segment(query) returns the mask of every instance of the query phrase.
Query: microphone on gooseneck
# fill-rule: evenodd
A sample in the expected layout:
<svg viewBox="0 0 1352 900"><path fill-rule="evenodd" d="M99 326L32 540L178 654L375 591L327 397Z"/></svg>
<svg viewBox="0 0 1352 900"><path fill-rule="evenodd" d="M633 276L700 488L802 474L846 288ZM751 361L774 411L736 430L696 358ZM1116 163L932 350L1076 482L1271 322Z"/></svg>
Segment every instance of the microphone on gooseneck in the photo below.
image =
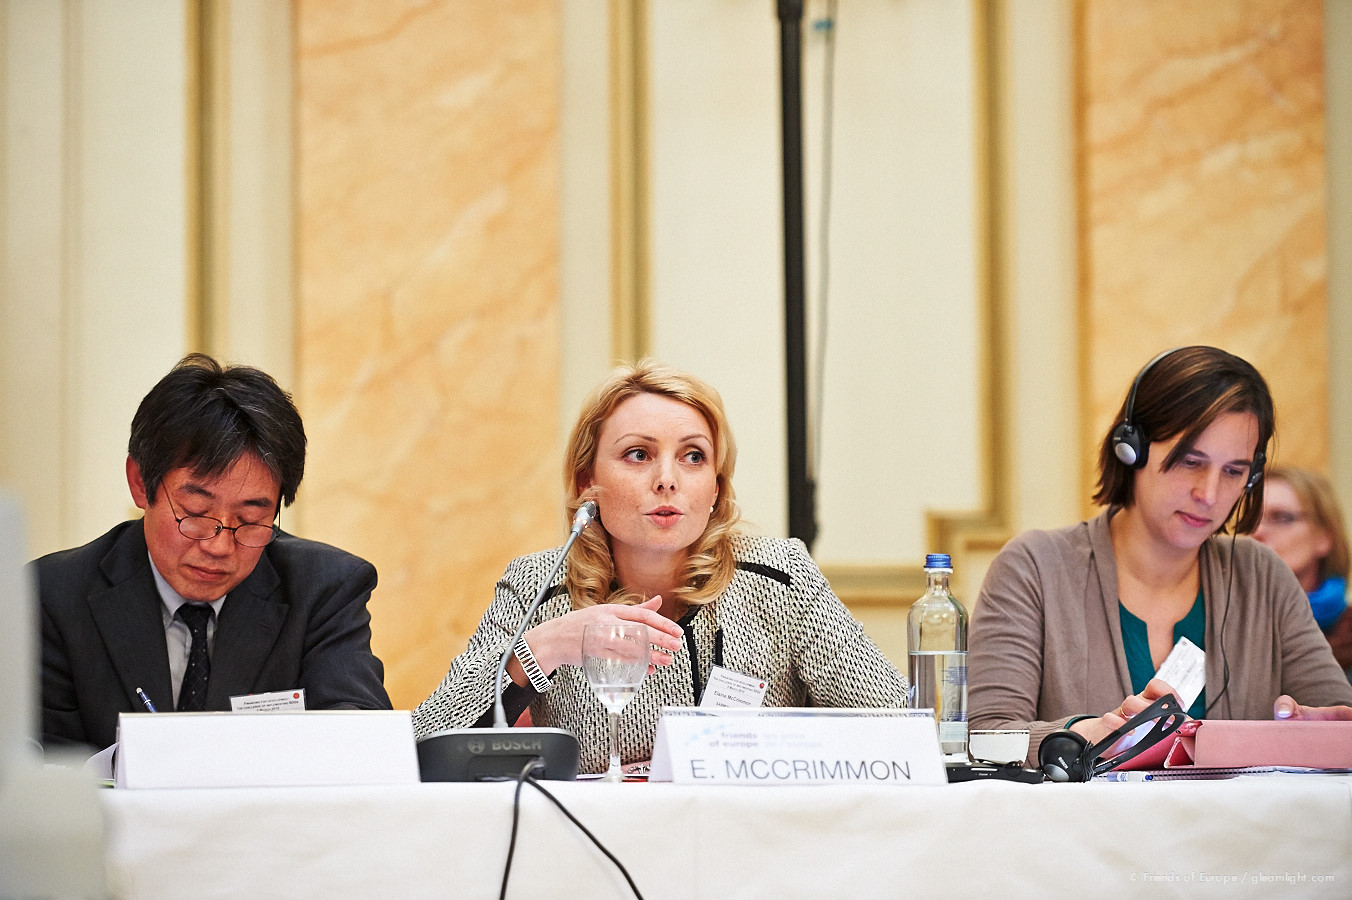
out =
<svg viewBox="0 0 1352 900"><path fill-rule="evenodd" d="M592 521L599 515L599 509L597 503L593 500L588 500L581 505L574 516L571 533L575 538Z"/></svg>
<svg viewBox="0 0 1352 900"><path fill-rule="evenodd" d="M502 696L507 662L554 581L573 545L586 527L597 518L599 511L595 501L586 501L576 512L568 538L557 560L519 622L497 666L494 681L494 724L492 728L447 729L427 736L418 742L417 751L423 781L461 781L515 779L525 766L535 760L543 769L536 777L557 780L574 780L581 762L577 737L565 729L540 727L516 728L508 727Z"/></svg>
<svg viewBox="0 0 1352 900"><path fill-rule="evenodd" d="M595 519L598 513L598 505L590 500L581 505L575 514L569 536L557 561L547 577L543 581L533 601L527 609L500 660L496 671L495 684L494 728L508 728L502 697L505 669L518 640L522 637L530 621L549 589L574 543L589 523Z"/></svg>

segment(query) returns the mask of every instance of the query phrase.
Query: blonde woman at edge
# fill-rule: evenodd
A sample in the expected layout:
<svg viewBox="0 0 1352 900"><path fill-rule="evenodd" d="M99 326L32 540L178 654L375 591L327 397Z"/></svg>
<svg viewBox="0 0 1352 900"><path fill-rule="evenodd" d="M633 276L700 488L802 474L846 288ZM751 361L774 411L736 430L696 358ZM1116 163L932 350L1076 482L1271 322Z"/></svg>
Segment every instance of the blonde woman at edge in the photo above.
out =
<svg viewBox="0 0 1352 900"><path fill-rule="evenodd" d="M1293 571L1309 598L1313 616L1329 642L1337 662L1352 680L1352 611L1347 602L1347 581L1349 569L1349 543L1337 498L1329 481L1317 472L1295 467L1272 467L1265 477L1267 490L1260 523L1254 534L1254 538L1272 548Z"/></svg>
<svg viewBox="0 0 1352 900"><path fill-rule="evenodd" d="M599 522L584 531L509 662L510 681L502 696L510 721L529 708L534 724L568 729L580 738L582 772L604 772L608 762L608 713L589 688L579 664L583 625L629 619L650 626L652 670L621 719L620 754L625 765L649 759L661 707L696 705L715 665L765 681L765 706L903 707L907 684L838 599L800 541L741 534L732 481L737 449L717 391L687 373L648 360L615 370L586 401L568 442L565 461L566 521L588 499L599 503ZM414 713L418 738L443 729L490 724L495 669L519 620L562 550L557 548L513 559L497 584L494 598L465 652L453 660L446 678ZM532 656L549 682L533 683L520 662Z"/></svg>

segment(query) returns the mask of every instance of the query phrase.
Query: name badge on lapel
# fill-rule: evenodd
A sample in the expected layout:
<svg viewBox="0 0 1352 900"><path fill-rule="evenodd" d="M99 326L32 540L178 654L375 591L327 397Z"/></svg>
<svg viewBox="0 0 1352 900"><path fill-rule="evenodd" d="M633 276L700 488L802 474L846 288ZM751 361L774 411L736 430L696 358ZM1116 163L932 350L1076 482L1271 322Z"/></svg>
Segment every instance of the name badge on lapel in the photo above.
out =
<svg viewBox="0 0 1352 900"><path fill-rule="evenodd" d="M743 674L719 665L713 665L699 705L708 708L730 708L761 707L768 685L765 680Z"/></svg>
<svg viewBox="0 0 1352 900"><path fill-rule="evenodd" d="M230 698L232 712L297 712L305 710L305 692L303 688L265 693L233 696Z"/></svg>

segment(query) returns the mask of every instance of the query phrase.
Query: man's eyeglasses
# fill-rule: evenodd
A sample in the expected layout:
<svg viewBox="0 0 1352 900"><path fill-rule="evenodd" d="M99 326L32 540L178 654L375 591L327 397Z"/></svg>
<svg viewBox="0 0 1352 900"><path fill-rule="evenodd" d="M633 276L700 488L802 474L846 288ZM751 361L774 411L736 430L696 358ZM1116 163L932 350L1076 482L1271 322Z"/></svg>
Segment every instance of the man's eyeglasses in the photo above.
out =
<svg viewBox="0 0 1352 900"><path fill-rule="evenodd" d="M169 501L171 512L181 534L190 539L201 541L213 539L223 531L231 531L236 543L240 546L257 549L265 547L271 543L281 531L278 524L269 525L245 523L238 526L227 526L217 518L206 516L188 516L180 517L169 496L169 491L167 486L164 491L165 498ZM281 507L278 503L278 520Z"/></svg>

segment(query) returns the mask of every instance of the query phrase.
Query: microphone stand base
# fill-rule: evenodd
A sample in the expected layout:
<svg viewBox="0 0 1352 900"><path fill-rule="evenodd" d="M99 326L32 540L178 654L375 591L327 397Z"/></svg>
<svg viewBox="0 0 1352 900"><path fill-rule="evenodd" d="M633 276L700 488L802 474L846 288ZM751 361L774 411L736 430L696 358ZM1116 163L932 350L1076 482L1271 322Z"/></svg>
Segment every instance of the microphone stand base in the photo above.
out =
<svg viewBox="0 0 1352 900"><path fill-rule="evenodd" d="M422 781L482 781L515 780L531 759L539 759L544 771L536 770L535 777L546 780L575 780L579 771L580 753L577 737L564 729L538 727L510 728L473 728L444 730L427 736L417 742L417 753Z"/></svg>

